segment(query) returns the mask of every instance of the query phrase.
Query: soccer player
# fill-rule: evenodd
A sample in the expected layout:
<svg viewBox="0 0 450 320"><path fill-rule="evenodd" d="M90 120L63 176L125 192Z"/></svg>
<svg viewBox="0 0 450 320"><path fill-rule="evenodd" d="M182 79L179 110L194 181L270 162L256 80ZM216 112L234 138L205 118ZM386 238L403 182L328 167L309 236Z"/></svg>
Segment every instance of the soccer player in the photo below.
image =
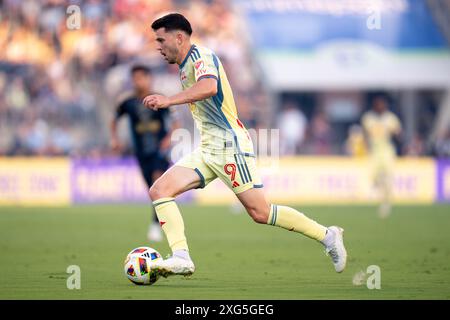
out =
<svg viewBox="0 0 450 320"><path fill-rule="evenodd" d="M162 174L169 167L169 163L164 154L170 147L169 109L163 109L156 111L150 110L143 105L142 101L144 97L150 94L151 82L151 72L149 68L143 65L134 65L131 70L131 74L134 92L121 102L116 111L115 117L112 119L110 127L111 135L111 146L115 151L121 148L117 134L117 125L118 121L123 115L127 115L129 120L135 155L141 170L143 177L149 188ZM147 237L150 241L161 241L163 236L157 216L153 213L153 221L150 225L148 230Z"/></svg>
<svg viewBox="0 0 450 320"><path fill-rule="evenodd" d="M210 49L192 44L190 38L192 31L189 21L181 14L173 13L162 17L153 22L152 28L155 33L159 52L169 64L178 64L183 91L175 95L168 97L161 95L149 95L144 100L144 104L155 111L175 105L188 103L193 117L201 135L200 147L190 154L181 159L170 168L154 183L149 192L161 225L173 253L171 257L151 265L155 272L165 277L176 274L189 275L195 271L195 266L190 257L188 246L184 231L184 222L174 198L178 195L193 188L203 188L216 178L220 178L236 195L254 221L258 223L281 227L287 230L301 233L322 243L331 257L336 272L342 272L345 268L347 256L343 241L343 228L333 226L328 228L310 219L300 212L290 207L268 203L263 192L263 186L257 168L251 139L245 127L238 118L237 111L229 82L221 61Z"/></svg>
<svg viewBox="0 0 450 320"><path fill-rule="evenodd" d="M377 96L372 103L372 109L364 114L362 118L362 123L368 142L370 154L370 164L372 175L374 185L380 190L380 195L379 216L383 219L391 214L391 204L393 177L393 169L396 158L396 153L395 148L392 142L392 136L400 136L402 130L400 121L397 116L388 109L388 103L385 98L381 96Z"/></svg>

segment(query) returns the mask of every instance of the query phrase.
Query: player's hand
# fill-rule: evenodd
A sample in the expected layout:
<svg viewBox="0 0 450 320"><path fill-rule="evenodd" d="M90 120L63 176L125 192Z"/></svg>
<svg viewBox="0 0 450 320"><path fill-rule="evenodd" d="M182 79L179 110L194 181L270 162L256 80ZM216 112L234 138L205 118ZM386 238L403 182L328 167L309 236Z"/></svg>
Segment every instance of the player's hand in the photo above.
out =
<svg viewBox="0 0 450 320"><path fill-rule="evenodd" d="M149 95L144 98L143 101L144 106L155 111L166 108L170 106L169 98L162 95Z"/></svg>
<svg viewBox="0 0 450 320"><path fill-rule="evenodd" d="M112 150L117 152L118 151L122 150L122 146L118 139L116 138L112 138L110 142L110 145Z"/></svg>

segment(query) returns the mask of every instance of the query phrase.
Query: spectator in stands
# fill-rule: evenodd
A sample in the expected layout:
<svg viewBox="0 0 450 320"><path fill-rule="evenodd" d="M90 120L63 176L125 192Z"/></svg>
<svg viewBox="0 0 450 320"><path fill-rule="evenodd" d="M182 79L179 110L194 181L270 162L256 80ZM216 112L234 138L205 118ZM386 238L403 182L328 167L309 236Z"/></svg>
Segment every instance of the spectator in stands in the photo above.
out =
<svg viewBox="0 0 450 320"><path fill-rule="evenodd" d="M434 152L437 157L442 158L449 158L450 156L450 129L449 129L441 131L438 135L438 136L434 145Z"/></svg>
<svg viewBox="0 0 450 320"><path fill-rule="evenodd" d="M282 108L278 118L277 125L280 131L280 151L281 155L293 155L297 154L300 146L304 140L306 129L307 123L306 118L302 112L296 104L292 102L287 102Z"/></svg>
<svg viewBox="0 0 450 320"><path fill-rule="evenodd" d="M81 7L82 19L81 29L69 30L66 26L66 10L68 3L63 0L53 0L25 1L0 1L0 74L5 75L0 80L0 84L3 89L0 95L0 125L2 136L0 143L0 150L9 150L9 154L22 153L67 154L67 148L73 148L72 154L89 154L91 149L95 149L94 155L108 148L108 116L114 97L109 96L107 79L117 79L110 75L136 61L145 61L159 71L177 74L177 70L168 68L155 49L155 42L150 37L148 22L151 17L169 11L177 10L187 15L197 28L194 32L198 44L204 43L216 51L230 66L228 76L239 90L233 93L238 97L242 95L249 121L254 121L255 110L262 107L247 98L261 88L259 80L248 66L251 59L247 44L238 29L240 19L233 11L228 1L217 1L201 0L189 2L173 0L155 0L150 2L143 0L119 0L113 1L79 0L72 3ZM31 108L34 114L33 120L24 121ZM60 138L52 138L55 133ZM61 122L67 126L62 129Z"/></svg>
<svg viewBox="0 0 450 320"><path fill-rule="evenodd" d="M319 109L314 115L311 122L310 129L310 135L311 153L318 155L326 155L331 153L331 149L332 131L328 118L326 114L323 110Z"/></svg>
<svg viewBox="0 0 450 320"><path fill-rule="evenodd" d="M425 148L423 139L419 133L415 133L410 142L406 145L403 151L403 154L407 156L415 156L413 157L425 155L424 154L425 152Z"/></svg>

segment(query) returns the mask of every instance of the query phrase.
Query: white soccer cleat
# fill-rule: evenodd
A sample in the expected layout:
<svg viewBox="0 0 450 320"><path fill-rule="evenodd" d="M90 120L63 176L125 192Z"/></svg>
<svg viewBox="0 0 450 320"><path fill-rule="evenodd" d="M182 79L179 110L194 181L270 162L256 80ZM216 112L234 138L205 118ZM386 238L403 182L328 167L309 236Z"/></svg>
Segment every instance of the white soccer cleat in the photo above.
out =
<svg viewBox="0 0 450 320"><path fill-rule="evenodd" d="M160 242L163 240L163 236L161 227L160 227L159 223L152 223L148 229L147 238L150 242Z"/></svg>
<svg viewBox="0 0 450 320"><path fill-rule="evenodd" d="M332 244L326 248L326 252L331 258L336 272L341 273L345 269L347 258L347 253L344 244L343 239L343 235L344 229L336 226L328 227L328 230L334 233L334 240Z"/></svg>
<svg viewBox="0 0 450 320"><path fill-rule="evenodd" d="M152 262L148 265L150 269L157 274L166 278L172 275L178 275L189 276L193 274L195 270L195 266L192 260L184 259L176 256L172 256L164 260Z"/></svg>

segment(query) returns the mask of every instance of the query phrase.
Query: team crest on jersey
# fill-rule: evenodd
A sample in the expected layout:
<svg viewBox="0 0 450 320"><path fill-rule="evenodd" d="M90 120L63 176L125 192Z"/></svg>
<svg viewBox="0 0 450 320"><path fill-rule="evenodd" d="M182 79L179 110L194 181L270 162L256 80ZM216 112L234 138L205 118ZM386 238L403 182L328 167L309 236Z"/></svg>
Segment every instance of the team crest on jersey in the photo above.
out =
<svg viewBox="0 0 450 320"><path fill-rule="evenodd" d="M187 79L186 73L185 75L185 71L182 71L180 77L182 82L183 81Z"/></svg>
<svg viewBox="0 0 450 320"><path fill-rule="evenodd" d="M197 78L202 75L206 74L207 71L203 60L198 60L200 61L195 62L194 66L196 70L196 76Z"/></svg>
<svg viewBox="0 0 450 320"><path fill-rule="evenodd" d="M204 68L204 64L203 60L200 60L196 62L195 65L195 69L200 70L198 69L202 69Z"/></svg>

